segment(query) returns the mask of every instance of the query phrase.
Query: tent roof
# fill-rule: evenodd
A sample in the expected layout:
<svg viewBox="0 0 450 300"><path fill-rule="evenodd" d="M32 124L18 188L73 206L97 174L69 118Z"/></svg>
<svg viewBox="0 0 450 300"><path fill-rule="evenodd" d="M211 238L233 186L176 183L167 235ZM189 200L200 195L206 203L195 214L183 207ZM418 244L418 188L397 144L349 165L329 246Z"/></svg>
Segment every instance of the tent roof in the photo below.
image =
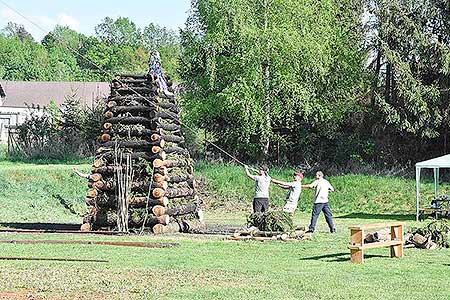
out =
<svg viewBox="0 0 450 300"><path fill-rule="evenodd" d="M422 168L450 168L450 154L439 157L420 162L416 163L416 169L417 167Z"/></svg>

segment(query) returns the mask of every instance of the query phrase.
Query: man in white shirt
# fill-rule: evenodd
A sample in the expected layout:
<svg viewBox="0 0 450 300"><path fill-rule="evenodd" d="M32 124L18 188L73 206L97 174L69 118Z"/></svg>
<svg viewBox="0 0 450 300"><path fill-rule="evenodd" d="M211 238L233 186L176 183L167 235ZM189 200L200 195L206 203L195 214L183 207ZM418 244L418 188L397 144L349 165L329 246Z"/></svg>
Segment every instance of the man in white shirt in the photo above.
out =
<svg viewBox="0 0 450 300"><path fill-rule="evenodd" d="M286 197L286 202L283 208L283 211L287 212L292 215L295 211L297 208L298 202L301 192L302 187L301 182L304 176L301 172L294 172L293 176L295 181L291 182L284 182L279 180L273 179L271 180L280 187L285 189L289 189Z"/></svg>
<svg viewBox="0 0 450 300"><path fill-rule="evenodd" d="M255 194L253 202L253 212L264 212L268 210L269 206L269 189L270 183L272 179L267 172L267 167L263 167L258 170L258 175L254 175L250 174L248 166L244 165L246 176L255 181Z"/></svg>
<svg viewBox="0 0 450 300"><path fill-rule="evenodd" d="M331 211L329 207L328 201L328 197L329 191L334 191L334 189L330 183L325 179L323 178L324 174L320 170L316 174L316 180L310 184L306 185L302 185L303 188L315 188L314 203L311 220L308 232L313 233L315 229L316 223L321 211L323 211L325 216L326 221L329 227L331 233L336 232L333 221Z"/></svg>

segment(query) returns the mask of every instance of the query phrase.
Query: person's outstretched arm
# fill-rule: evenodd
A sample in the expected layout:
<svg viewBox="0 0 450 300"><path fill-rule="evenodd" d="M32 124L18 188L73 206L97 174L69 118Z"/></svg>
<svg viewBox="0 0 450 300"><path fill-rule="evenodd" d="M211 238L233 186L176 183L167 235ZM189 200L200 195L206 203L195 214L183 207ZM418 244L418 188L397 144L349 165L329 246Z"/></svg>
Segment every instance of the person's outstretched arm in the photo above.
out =
<svg viewBox="0 0 450 300"><path fill-rule="evenodd" d="M317 185L317 180L309 184L302 185L302 188L315 188Z"/></svg>
<svg viewBox="0 0 450 300"><path fill-rule="evenodd" d="M81 177L85 179L89 179L90 175L91 174L89 174L82 173L75 168L73 168L73 172L80 177Z"/></svg>
<svg viewBox="0 0 450 300"><path fill-rule="evenodd" d="M290 188L290 184L286 182L282 181L272 178L271 177L271 182L275 183L275 184L284 189L288 189Z"/></svg>
<svg viewBox="0 0 450 300"><path fill-rule="evenodd" d="M251 174L247 165L244 165L245 172L246 176L252 180L256 180L255 179L254 175Z"/></svg>

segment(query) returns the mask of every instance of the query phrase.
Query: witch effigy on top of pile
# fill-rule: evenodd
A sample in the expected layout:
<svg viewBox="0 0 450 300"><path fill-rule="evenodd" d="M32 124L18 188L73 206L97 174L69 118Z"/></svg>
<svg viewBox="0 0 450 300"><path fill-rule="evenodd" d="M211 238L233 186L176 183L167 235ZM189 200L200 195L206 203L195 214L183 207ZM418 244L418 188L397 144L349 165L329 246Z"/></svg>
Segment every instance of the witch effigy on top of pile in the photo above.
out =
<svg viewBox="0 0 450 300"><path fill-rule="evenodd" d="M89 189L85 201L87 205L87 213L83 220L82 230L96 230L100 229L126 231L137 229L147 229L156 233L175 232L187 232L204 227L199 199L196 193L196 185L193 173L193 163L187 150L181 128L180 112L170 79L162 70L160 56L156 50L150 54L148 74L143 75L125 74L118 75L111 81L111 94L105 101L103 131L99 138L99 144L88 180Z"/></svg>

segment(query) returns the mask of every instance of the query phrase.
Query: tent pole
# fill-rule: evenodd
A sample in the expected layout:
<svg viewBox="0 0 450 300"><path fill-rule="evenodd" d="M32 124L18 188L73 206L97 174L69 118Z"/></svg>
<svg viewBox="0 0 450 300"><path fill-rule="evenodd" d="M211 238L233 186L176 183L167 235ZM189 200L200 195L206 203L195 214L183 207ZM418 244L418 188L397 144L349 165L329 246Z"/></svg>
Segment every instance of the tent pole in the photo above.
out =
<svg viewBox="0 0 450 300"><path fill-rule="evenodd" d="M420 173L421 169L420 167L416 167L416 221L419 221L419 200L420 182Z"/></svg>
<svg viewBox="0 0 450 300"><path fill-rule="evenodd" d="M434 181L435 187L434 185L435 198L437 198L438 194L439 177L439 168L434 168Z"/></svg>

